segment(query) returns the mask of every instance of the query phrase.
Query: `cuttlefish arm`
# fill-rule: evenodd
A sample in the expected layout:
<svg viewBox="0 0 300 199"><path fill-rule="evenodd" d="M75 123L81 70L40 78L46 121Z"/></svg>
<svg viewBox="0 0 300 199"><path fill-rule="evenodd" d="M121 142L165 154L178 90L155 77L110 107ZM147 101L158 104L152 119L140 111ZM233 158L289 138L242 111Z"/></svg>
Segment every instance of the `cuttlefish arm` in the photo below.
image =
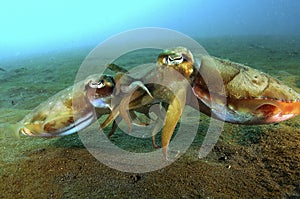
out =
<svg viewBox="0 0 300 199"><path fill-rule="evenodd" d="M179 89L175 94L173 100L171 100L166 113L164 124L162 131L162 139L161 137L163 152L164 158L167 159L168 149L169 144L174 131L177 124L182 114L185 105L186 99L186 89Z"/></svg>
<svg viewBox="0 0 300 199"><path fill-rule="evenodd" d="M168 49L164 51L158 56L157 61L157 70L162 77L158 79L161 81L161 85L167 85L169 91L165 92L164 89L157 89L158 94L153 96L160 98L169 104L166 114L164 124L162 131L162 136L161 140L162 144L164 158L168 159L167 155L168 153L168 147L176 126L182 114L184 107L186 103L187 95L189 89L189 85L193 82L193 78L195 73L194 66L194 58L191 52L187 49L183 47L179 47L172 49Z"/></svg>
<svg viewBox="0 0 300 199"><path fill-rule="evenodd" d="M119 85L120 91L118 94L122 96L122 98L119 104L113 108L110 114L107 118L102 124L100 128L104 128L106 127L114 120L120 115L124 119L128 126L129 130L131 129L131 119L128 113L131 109L137 108L140 107L141 102L139 99L144 100L149 97L149 100L153 98L150 92L146 86L140 81L134 81L129 85L127 86L123 85ZM137 89L140 88L142 89Z"/></svg>

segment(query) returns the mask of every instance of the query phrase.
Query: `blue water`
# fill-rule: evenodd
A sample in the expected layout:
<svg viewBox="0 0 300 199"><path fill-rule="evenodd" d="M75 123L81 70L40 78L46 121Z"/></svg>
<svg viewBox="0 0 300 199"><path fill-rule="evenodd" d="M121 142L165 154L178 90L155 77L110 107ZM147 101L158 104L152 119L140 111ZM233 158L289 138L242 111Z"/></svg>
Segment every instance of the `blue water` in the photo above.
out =
<svg viewBox="0 0 300 199"><path fill-rule="evenodd" d="M30 53L35 52L49 51L50 49L73 48L92 43L96 45L100 42L120 32L135 28L150 27L157 27L168 28L176 30L193 37L209 37L229 35L281 35L300 34L300 1L294 0L248 0L244 1L236 0L191 0L187 1L171 0L138 1L138 0L119 1L115 0L107 1L85 1L75 2L70 0L64 1L57 0L42 2L36 0L24 1L11 0L11 1L2 2L0 9L0 22L1 26L0 39L0 60L6 57L16 57Z"/></svg>

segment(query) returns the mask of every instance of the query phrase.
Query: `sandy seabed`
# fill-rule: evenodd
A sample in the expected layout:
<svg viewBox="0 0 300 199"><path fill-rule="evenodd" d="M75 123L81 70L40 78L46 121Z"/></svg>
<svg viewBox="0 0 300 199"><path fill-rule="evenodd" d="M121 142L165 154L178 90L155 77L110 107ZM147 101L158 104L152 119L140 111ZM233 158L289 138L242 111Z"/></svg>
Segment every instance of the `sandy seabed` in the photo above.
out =
<svg viewBox="0 0 300 199"><path fill-rule="evenodd" d="M0 198L300 198L300 120L299 116L285 122L267 125L251 126L225 124L222 134L214 148L205 158L201 159L197 156L210 119L210 118L200 113L200 123L197 136L187 152L172 164L162 169L146 173L127 173L110 168L97 160L85 148L77 134L59 138L47 139L27 137L16 138L12 135L8 135L8 125L17 122L36 106L60 90L72 85L78 68L92 47L61 52L54 52L12 60L5 60L1 63L0 80L1 91L0 100L0 122L1 128L0 149L1 153L0 166ZM300 37L294 37L254 36L252 37L229 37L202 39L198 40L211 55L245 64L268 73L299 91L300 87ZM140 140L124 134L120 129L111 138L115 144L129 150L152 150L151 138ZM185 130L189 132L188 126ZM159 144L159 135L157 140Z"/></svg>

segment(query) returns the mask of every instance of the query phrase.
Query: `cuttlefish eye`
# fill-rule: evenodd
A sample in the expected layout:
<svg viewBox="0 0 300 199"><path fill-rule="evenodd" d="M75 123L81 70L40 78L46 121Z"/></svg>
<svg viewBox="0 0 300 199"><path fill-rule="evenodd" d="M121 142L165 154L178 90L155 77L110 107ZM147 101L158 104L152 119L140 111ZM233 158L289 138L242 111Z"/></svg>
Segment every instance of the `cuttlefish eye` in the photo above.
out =
<svg viewBox="0 0 300 199"><path fill-rule="evenodd" d="M86 97L87 97L89 101L94 107L101 108L111 108L110 106L110 102L111 96L113 92L115 86L115 82L112 76L104 75L102 76L96 80L90 80L85 86Z"/></svg>
<svg viewBox="0 0 300 199"><path fill-rule="evenodd" d="M90 88L97 89L101 89L107 87L114 87L115 83L113 77L105 75L104 75L102 76L101 76L99 80L95 81L91 80L88 82L88 87Z"/></svg>
<svg viewBox="0 0 300 199"><path fill-rule="evenodd" d="M89 83L89 87L92 88L97 88L95 89L99 88L97 89L102 88L105 86L105 85L103 80L99 81L101 82L96 82L90 81Z"/></svg>
<svg viewBox="0 0 300 199"><path fill-rule="evenodd" d="M184 60L183 56L182 55L175 57L174 58L169 55L170 56L168 56L163 59L163 63L167 65L177 65L183 62Z"/></svg>
<svg viewBox="0 0 300 199"><path fill-rule="evenodd" d="M168 63L172 63L174 60L174 58L173 60L171 56L168 56Z"/></svg>

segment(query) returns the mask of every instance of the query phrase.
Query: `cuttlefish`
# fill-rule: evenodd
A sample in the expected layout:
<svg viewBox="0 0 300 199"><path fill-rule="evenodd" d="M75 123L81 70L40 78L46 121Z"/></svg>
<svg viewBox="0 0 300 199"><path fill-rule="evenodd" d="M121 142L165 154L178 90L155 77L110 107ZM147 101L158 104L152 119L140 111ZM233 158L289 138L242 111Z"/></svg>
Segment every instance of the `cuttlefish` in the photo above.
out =
<svg viewBox="0 0 300 199"><path fill-rule="evenodd" d="M300 94L291 88L283 84L278 80L265 73L241 64L205 55L200 55L194 56L188 48L180 47L164 50L158 57L156 67L138 80L145 84L150 93L140 90L136 93L124 97L117 106L115 106L107 120L101 126L105 127L110 123L119 115L123 116L129 125L130 118L127 112L132 108L136 108L162 102L168 105L163 125L161 142L165 159L167 156L168 147L172 135L177 124L182 114L184 106L187 104L210 116L229 123L244 124L248 125L265 124L283 121L300 114ZM192 95L196 96L196 100L190 100ZM126 86L126 80L122 83Z"/></svg>
<svg viewBox="0 0 300 199"><path fill-rule="evenodd" d="M61 91L39 105L14 126L16 132L24 135L38 137L52 137L63 136L75 133L85 128L94 122L102 116L110 113L113 108L111 101L116 92L116 85L114 77L110 75L100 74L96 74L88 77L85 80L78 82L72 86ZM147 88L140 82L133 81L127 86L122 86L122 91L126 93L136 89L140 86L143 90ZM136 118L135 111L139 112L143 112L143 108L130 111L132 118ZM114 120L109 136L113 134L117 127L117 126ZM141 122L137 118L136 125L148 125Z"/></svg>
<svg viewBox="0 0 300 199"><path fill-rule="evenodd" d="M97 120L97 117L110 113L110 102L115 84L114 79L107 75L94 75L87 78L87 80L79 82L74 85L59 92L38 106L28 114L20 121L18 123L20 133L26 135L40 137L52 137L68 135L76 132L88 126ZM96 110L97 114L94 114L94 110Z"/></svg>
<svg viewBox="0 0 300 199"><path fill-rule="evenodd" d="M116 130L115 118L120 116L126 121L129 127L133 121L141 125L149 125L138 121L139 117L134 113L139 112L148 116L151 105L158 104L166 108L166 113L163 119L163 125L161 143L165 158L167 158L168 147L175 128L186 104L210 116L226 122L249 125L264 124L284 121L300 114L300 94L291 88L265 73L241 64L205 55L194 55L185 46L164 50L158 57L155 67L139 78L131 77L123 73L119 73L114 76L96 74L58 93L37 107L16 125L19 132L25 135L43 137L53 137L71 134L84 129L103 115L110 114L100 127L103 128L113 123L109 137Z"/></svg>

